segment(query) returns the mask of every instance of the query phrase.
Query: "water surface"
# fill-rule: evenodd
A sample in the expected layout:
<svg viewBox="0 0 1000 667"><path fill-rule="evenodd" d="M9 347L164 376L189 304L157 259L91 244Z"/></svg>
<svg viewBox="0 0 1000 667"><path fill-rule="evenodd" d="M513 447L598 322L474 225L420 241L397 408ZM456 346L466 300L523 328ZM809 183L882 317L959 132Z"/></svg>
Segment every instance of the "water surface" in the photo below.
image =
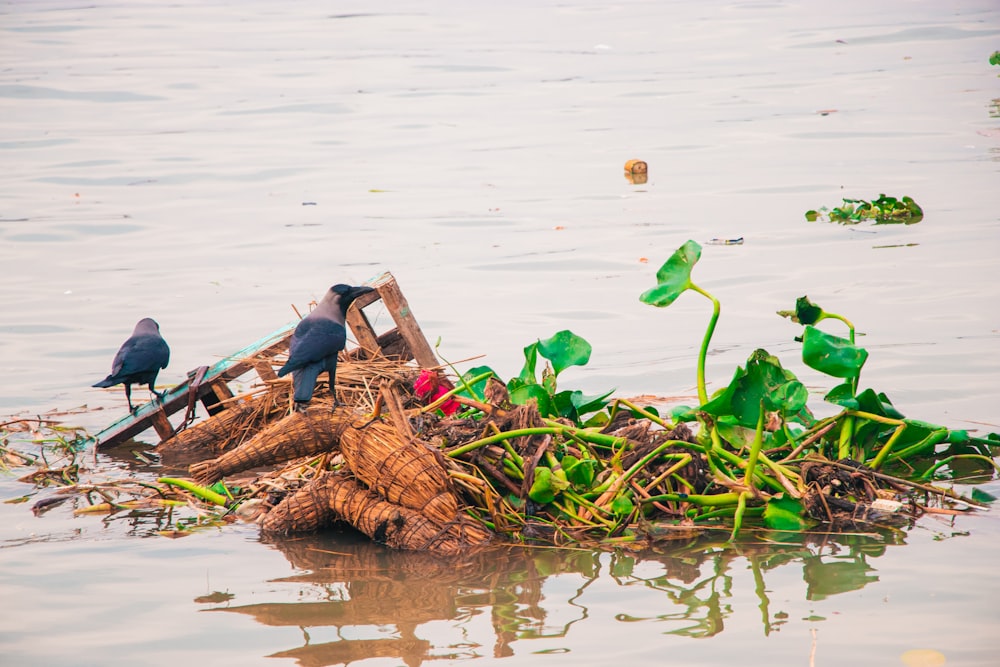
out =
<svg viewBox="0 0 1000 667"><path fill-rule="evenodd" d="M451 360L478 356L507 377L519 372L523 345L568 327L594 344L592 362L560 379L585 391L682 396L694 394L695 357L710 309L692 294L662 312L637 302L661 263L686 239L745 238L743 246L706 246L695 278L724 304L707 371L715 388L757 347L766 347L820 395L829 385L797 360L796 327L773 314L803 295L854 320L871 355L861 383L886 392L906 415L959 428L999 429L1000 377L999 69L987 64L1000 39L1000 9L986 0L951 3L632 2L392 3L392 5L248 2L4 3L0 18L0 414L25 415L88 406L69 420L96 431L122 414L122 392L90 389L140 316L156 317L173 350L166 385L284 325L328 286L393 271L428 338ZM149 536L160 517L74 517L66 505L35 518L24 505L0 505L0 655L13 664L166 664L189 658L221 664L414 664L506 659L521 664L809 664L898 664L904 650L933 648L959 666L995 663L997 514L946 521L928 519L902 534L819 539L779 547L762 538L733 551L716 542L631 561L624 555L518 550L453 570L334 535L289 544L263 545L250 525L173 540ZM883 193L914 196L928 214L917 226L850 227L804 222L804 210ZM649 162L649 182L633 186L621 171L631 157ZM28 492L16 472L0 476L4 499ZM88 460L96 476L128 467L104 455Z"/></svg>

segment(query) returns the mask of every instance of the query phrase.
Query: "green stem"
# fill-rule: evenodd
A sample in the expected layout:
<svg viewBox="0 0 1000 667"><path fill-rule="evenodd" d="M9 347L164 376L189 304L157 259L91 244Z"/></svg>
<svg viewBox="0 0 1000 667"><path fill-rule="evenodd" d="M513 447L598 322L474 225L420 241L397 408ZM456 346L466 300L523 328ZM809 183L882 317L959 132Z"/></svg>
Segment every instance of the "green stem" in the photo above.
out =
<svg viewBox="0 0 1000 667"><path fill-rule="evenodd" d="M504 441L508 439L525 435L542 435L546 434L553 435L560 433L561 428L545 427L533 427L531 428L519 429L503 432L482 438L466 444L458 448L446 452L446 455L451 458L455 458L462 455L484 446Z"/></svg>
<svg viewBox="0 0 1000 667"><path fill-rule="evenodd" d="M915 454L921 453L926 449L932 448L944 440L948 437L948 429L943 428L933 432L919 442L909 446L895 454L892 454L888 457L892 460L904 459Z"/></svg>
<svg viewBox="0 0 1000 667"><path fill-rule="evenodd" d="M853 345L855 342L855 326L845 317L841 315L824 311L825 318L835 319L844 323L849 328L849 340Z"/></svg>
<svg viewBox="0 0 1000 667"><path fill-rule="evenodd" d="M896 442L900 437L906 428L906 424L904 423L898 426L885 444L881 449L874 459L869 465L872 469L878 469L887 458Z"/></svg>
<svg viewBox="0 0 1000 667"><path fill-rule="evenodd" d="M746 502L747 498L750 494L746 492L739 494L738 501L733 521L733 528L730 537L730 541L735 540L738 534L742 524L743 515L746 509Z"/></svg>
<svg viewBox="0 0 1000 667"><path fill-rule="evenodd" d="M864 419L895 426L905 423L904 420L887 417L872 413L856 410L847 409L841 414L858 417Z"/></svg>
<svg viewBox="0 0 1000 667"><path fill-rule="evenodd" d="M838 446L838 460L848 459L852 458L852 447L855 418L852 416L846 416L842 422Z"/></svg>
<svg viewBox="0 0 1000 667"><path fill-rule="evenodd" d="M918 478L925 481L930 480L935 472L942 467L947 466L953 459L970 459L983 461L994 468L996 472L1000 473L1000 465L993 459L987 456L976 454L961 454L959 455L953 455L939 461L933 466L925 472Z"/></svg>
<svg viewBox="0 0 1000 667"><path fill-rule="evenodd" d="M695 284L690 282L689 288L711 300L713 307L713 313L701 345L699 353L698 366L698 388L699 398L701 405L707 404L708 400L705 376L705 369L707 353L711 338L713 334L721 312L721 304L715 297Z"/></svg>
<svg viewBox="0 0 1000 667"><path fill-rule="evenodd" d="M716 518L733 516L738 507L726 507L699 514L691 518L696 522ZM746 507L743 513L743 517L752 516L759 517L764 515L766 507L763 506L759 507Z"/></svg>
<svg viewBox="0 0 1000 667"><path fill-rule="evenodd" d="M502 444L510 459L517 469L522 472L522 477L523 475L524 465L523 458L515 451L513 447L507 439L502 440Z"/></svg>
<svg viewBox="0 0 1000 667"><path fill-rule="evenodd" d="M430 412L436 409L459 392L464 389L473 397L477 400L483 400L472 390L473 385L495 374L491 372L486 372L467 381L460 375L458 376L461 384L441 396L431 403L421 408L420 413Z"/></svg>
<svg viewBox="0 0 1000 667"><path fill-rule="evenodd" d="M761 449L763 440L763 430L765 410L764 409L764 402L762 399L759 404L760 408L758 420L756 427L755 434L748 459L744 475L744 484L751 489L754 489L753 479Z"/></svg>
<svg viewBox="0 0 1000 667"><path fill-rule="evenodd" d="M191 481L182 479L164 477L157 479L158 483L174 486L184 489L196 496L204 500L223 507L227 505L227 498L224 496L202 486L198 485Z"/></svg>
<svg viewBox="0 0 1000 667"><path fill-rule="evenodd" d="M763 483L770 487L777 492L782 492L786 491L783 485L778 481L770 477L759 472L754 472ZM739 458L738 456L727 450L722 450L718 453L731 464L739 468L746 466L746 462ZM781 470L786 477L790 478L788 474L785 474L785 469L778 464L771 461L763 454L759 454L759 459L765 463L769 468Z"/></svg>
<svg viewBox="0 0 1000 667"><path fill-rule="evenodd" d="M728 492L713 495L699 494L691 494L675 493L663 494L647 498L639 499L639 502L643 504L660 501L684 502L700 506L720 507L727 506L732 506L738 503L740 494L735 492Z"/></svg>
<svg viewBox="0 0 1000 667"><path fill-rule="evenodd" d="M672 429L673 425L649 411L634 404L629 400L619 398L621 399L616 399L616 404L624 405L626 407L630 410L642 416L648 420L659 425L668 430Z"/></svg>

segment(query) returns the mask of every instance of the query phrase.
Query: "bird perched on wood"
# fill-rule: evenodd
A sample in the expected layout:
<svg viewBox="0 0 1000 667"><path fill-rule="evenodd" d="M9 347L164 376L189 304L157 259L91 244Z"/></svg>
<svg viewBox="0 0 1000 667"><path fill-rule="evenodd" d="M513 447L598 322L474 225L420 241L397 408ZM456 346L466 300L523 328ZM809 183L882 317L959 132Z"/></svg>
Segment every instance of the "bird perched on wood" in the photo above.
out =
<svg viewBox="0 0 1000 667"><path fill-rule="evenodd" d="M137 408L133 407L131 400L131 384L147 384L149 389L157 398L162 399L164 392L157 392L153 387L159 371L168 365L170 352L167 343L160 334L158 323L150 318L143 318L136 325L131 336L123 343L113 359L112 372L104 379L91 386L105 388L123 383L130 412L134 413Z"/></svg>
<svg viewBox="0 0 1000 667"><path fill-rule="evenodd" d="M346 313L353 301L361 295L374 291L372 287L338 284L331 287L313 311L299 322L291 338L288 362L276 373L280 377L292 372L295 407L298 411L303 411L312 397L318 377L325 370L328 374L330 391L336 404L335 377L339 351L344 349L346 342Z"/></svg>

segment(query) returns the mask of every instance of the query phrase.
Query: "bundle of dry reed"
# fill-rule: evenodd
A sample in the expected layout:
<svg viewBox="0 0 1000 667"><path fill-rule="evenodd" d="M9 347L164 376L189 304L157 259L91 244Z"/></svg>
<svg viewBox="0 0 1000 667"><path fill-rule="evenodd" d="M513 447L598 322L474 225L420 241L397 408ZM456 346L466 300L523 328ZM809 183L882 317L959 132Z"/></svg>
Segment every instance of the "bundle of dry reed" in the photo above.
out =
<svg viewBox="0 0 1000 667"><path fill-rule="evenodd" d="M285 409L283 398L272 391L247 398L177 434L157 446L156 451L165 465L180 465L216 457L236 447L254 434L269 420Z"/></svg>
<svg viewBox="0 0 1000 667"><path fill-rule="evenodd" d="M370 489L389 502L417 511L438 522L445 523L454 519L458 512L458 503L451 486L449 476L435 453L421 442L407 440L389 425L377 421L360 428L347 428L340 435L340 448L346 462L354 474Z"/></svg>
<svg viewBox="0 0 1000 667"><path fill-rule="evenodd" d="M261 532L273 535L285 535L314 532L333 523L336 518L329 502L330 493L324 482L327 473L305 484L296 491L287 496L261 519Z"/></svg>
<svg viewBox="0 0 1000 667"><path fill-rule="evenodd" d="M272 464L331 450L337 445L341 434L359 415L351 408L339 408L332 412L321 404L312 406L305 413L295 412L267 426L246 443L214 459L194 464L188 468L192 477L198 484L209 485L228 475L260 466Z"/></svg>
<svg viewBox="0 0 1000 667"><path fill-rule="evenodd" d="M343 473L328 472L318 477L302 489L284 500L263 518L262 531L270 533L286 533L309 526L322 526L324 514L320 506L324 498L333 515L342 519L375 541L392 548L427 551L448 555L457 554L490 541L493 534L482 526L463 517L456 517L451 521L442 524L431 519L417 511L388 502L362 486L353 478Z"/></svg>

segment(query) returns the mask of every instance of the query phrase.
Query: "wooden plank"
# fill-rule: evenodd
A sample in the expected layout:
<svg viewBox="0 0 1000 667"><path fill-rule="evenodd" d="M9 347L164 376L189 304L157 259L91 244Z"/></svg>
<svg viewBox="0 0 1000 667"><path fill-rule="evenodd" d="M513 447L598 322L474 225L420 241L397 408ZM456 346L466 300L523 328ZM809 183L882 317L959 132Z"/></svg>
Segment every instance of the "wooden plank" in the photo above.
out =
<svg viewBox="0 0 1000 667"><path fill-rule="evenodd" d="M412 313L406 300L391 274L385 273L373 285L378 292L387 310L393 318L403 337L406 341L414 358L421 367L427 368L438 367L440 363L430 346Z"/></svg>

